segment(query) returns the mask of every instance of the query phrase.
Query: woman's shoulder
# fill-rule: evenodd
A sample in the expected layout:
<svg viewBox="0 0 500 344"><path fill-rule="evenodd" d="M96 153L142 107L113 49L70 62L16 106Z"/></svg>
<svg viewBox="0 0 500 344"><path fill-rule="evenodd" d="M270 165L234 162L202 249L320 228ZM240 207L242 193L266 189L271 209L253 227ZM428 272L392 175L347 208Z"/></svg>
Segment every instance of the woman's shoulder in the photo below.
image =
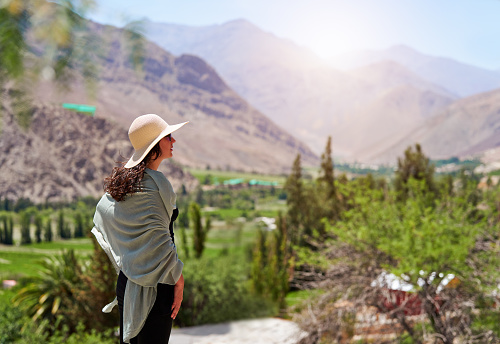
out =
<svg viewBox="0 0 500 344"><path fill-rule="evenodd" d="M170 182L163 173L159 171L153 170L146 168L145 173L143 178L143 182L148 185L152 183L156 184L156 189L164 190L167 189L174 191Z"/></svg>
<svg viewBox="0 0 500 344"><path fill-rule="evenodd" d="M159 190L159 188L157 184L151 175L147 173L144 173L144 175L141 181L141 190L144 191L152 190L157 191Z"/></svg>

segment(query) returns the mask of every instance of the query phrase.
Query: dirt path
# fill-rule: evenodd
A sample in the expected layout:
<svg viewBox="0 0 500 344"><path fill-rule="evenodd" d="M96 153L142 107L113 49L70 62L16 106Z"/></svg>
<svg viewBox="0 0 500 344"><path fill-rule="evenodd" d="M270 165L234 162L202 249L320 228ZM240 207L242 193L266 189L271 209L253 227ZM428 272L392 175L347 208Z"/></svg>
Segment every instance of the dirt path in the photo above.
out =
<svg viewBox="0 0 500 344"><path fill-rule="evenodd" d="M300 330L298 326L291 321L274 318L259 319L239 321L219 324L198 326L179 329L173 329L170 341L173 344L296 344L298 340L307 334Z"/></svg>

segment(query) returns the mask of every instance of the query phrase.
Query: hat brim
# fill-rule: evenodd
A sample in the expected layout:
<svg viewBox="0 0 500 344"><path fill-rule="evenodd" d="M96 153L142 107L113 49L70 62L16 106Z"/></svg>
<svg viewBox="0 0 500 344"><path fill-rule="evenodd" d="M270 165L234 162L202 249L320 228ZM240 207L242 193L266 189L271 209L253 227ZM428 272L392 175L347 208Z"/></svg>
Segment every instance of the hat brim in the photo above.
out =
<svg viewBox="0 0 500 344"><path fill-rule="evenodd" d="M147 155L150 151L161 139L177 130L190 121L187 121L182 123L173 125L169 125L160 133L156 139L152 141L150 145L143 149L136 151L135 150L133 155L124 166L126 168L130 168L135 166L141 162Z"/></svg>

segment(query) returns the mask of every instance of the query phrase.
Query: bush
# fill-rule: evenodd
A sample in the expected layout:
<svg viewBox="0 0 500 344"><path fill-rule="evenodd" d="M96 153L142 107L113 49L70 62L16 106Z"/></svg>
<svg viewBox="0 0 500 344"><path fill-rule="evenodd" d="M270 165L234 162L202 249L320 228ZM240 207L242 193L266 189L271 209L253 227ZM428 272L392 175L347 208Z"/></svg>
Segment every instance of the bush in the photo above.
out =
<svg viewBox="0 0 500 344"><path fill-rule="evenodd" d="M23 324L22 321L23 315L21 311L17 308L15 308L8 304L4 304L0 306L0 344L11 343L20 338L20 332Z"/></svg>
<svg viewBox="0 0 500 344"><path fill-rule="evenodd" d="M246 269L243 263L228 264L229 261L235 262L239 260L228 257L223 260L190 260L183 272L185 278L184 299L179 313L176 319L176 324L182 327L244 319L262 317L274 315L276 311L271 303L260 297L252 294L248 287L248 281L244 278Z"/></svg>

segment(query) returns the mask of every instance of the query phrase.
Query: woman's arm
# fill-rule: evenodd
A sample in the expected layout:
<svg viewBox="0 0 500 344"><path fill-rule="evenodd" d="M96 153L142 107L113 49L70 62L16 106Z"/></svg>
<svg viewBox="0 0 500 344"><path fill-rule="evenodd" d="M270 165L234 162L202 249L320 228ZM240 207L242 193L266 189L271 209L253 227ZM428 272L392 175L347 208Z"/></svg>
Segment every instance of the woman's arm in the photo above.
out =
<svg viewBox="0 0 500 344"><path fill-rule="evenodd" d="M175 319L179 311L183 298L184 279L182 273L181 275L174 287L174 300L172 306L172 311L171 315L172 319Z"/></svg>

